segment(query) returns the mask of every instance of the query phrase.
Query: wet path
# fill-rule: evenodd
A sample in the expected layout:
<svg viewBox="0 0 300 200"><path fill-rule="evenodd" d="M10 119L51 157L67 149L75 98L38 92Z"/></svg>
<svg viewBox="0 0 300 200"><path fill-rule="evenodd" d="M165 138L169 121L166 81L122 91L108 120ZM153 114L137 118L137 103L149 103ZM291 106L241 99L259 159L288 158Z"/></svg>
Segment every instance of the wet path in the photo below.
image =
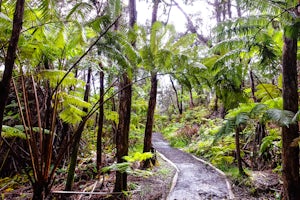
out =
<svg viewBox="0 0 300 200"><path fill-rule="evenodd" d="M169 160L175 164L178 170L178 176L176 184L170 194L167 200L203 200L214 199L212 200L230 199L228 185L224 176L223 176L210 166L198 160L191 155L169 146L168 142L163 139L162 135L158 133L154 133L152 141L154 148L162 154Z"/></svg>

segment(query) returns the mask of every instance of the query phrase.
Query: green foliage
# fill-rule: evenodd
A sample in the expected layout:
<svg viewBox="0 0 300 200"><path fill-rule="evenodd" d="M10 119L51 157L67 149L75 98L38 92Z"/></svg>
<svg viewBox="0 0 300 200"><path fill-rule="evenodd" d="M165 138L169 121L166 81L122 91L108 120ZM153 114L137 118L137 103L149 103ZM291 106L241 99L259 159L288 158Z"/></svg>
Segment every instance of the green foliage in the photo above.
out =
<svg viewBox="0 0 300 200"><path fill-rule="evenodd" d="M3 125L2 127L2 131L1 136L5 138L17 137L22 139L26 139L26 137L25 133L21 130L17 128L9 126Z"/></svg>
<svg viewBox="0 0 300 200"><path fill-rule="evenodd" d="M142 170L135 168L135 166L136 162L145 161L145 160L150 158L153 156L152 153L148 152L144 153L135 152L132 156L124 156L124 159L128 162L119 163L115 163L110 166L104 167L100 170L104 173L106 173L110 171L118 171L123 173L125 172L132 175L137 176L143 176L143 177L152 175L152 173L151 172L146 170Z"/></svg>
<svg viewBox="0 0 300 200"><path fill-rule="evenodd" d="M264 119L266 120L270 120L276 123L280 126L286 126L288 127L293 121L293 119L295 115L293 112L287 110L273 109L268 109L264 115Z"/></svg>
<svg viewBox="0 0 300 200"><path fill-rule="evenodd" d="M279 131L275 129L269 131L269 135L263 138L262 143L260 146L260 147L259 151L261 155L268 152L270 149L274 149L275 146L276 148L277 146L278 152L281 147L281 136Z"/></svg>
<svg viewBox="0 0 300 200"><path fill-rule="evenodd" d="M66 71L60 70L44 70L40 72L38 76L39 80L48 80L52 88L55 88L59 81L63 78L66 73ZM64 88L74 86L79 83L83 83L76 79L73 73L69 73L65 79L62 82L61 86Z"/></svg>
<svg viewBox="0 0 300 200"><path fill-rule="evenodd" d="M76 96L75 97L76 93L74 92L70 94L63 92L58 93L58 95L59 98L62 103L61 108L61 113L60 111L59 116L64 122L75 125L79 123L86 114L87 113L83 111L82 108L90 108L91 106L91 104L83 100Z"/></svg>
<svg viewBox="0 0 300 200"><path fill-rule="evenodd" d="M282 93L282 89L275 85L271 84L259 84L258 86L257 84L255 95L257 98L261 100L261 102L264 102L268 100L280 97Z"/></svg>
<svg viewBox="0 0 300 200"><path fill-rule="evenodd" d="M129 162L144 161L148 159L152 158L153 154L151 152L139 153L141 152L136 152L131 156L124 156L124 159Z"/></svg>

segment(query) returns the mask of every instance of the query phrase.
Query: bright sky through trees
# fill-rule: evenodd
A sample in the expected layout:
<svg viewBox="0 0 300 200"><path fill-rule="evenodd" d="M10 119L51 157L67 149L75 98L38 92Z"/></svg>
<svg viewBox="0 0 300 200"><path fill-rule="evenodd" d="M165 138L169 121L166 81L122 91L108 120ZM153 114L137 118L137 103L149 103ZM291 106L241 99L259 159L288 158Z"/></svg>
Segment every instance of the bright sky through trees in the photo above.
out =
<svg viewBox="0 0 300 200"><path fill-rule="evenodd" d="M191 5L185 5L182 0L177 0L177 2L180 6L188 15L192 15L197 17L191 17L193 21L195 18L202 19L202 27L198 30L208 36L208 30L215 24L215 20L211 19L213 13L212 6L208 5L207 1L201 0L197 0ZM185 32L186 30L185 25L187 21L185 17L181 11L174 5L171 10L169 19L168 24L174 24L178 32ZM151 18L152 5L151 2L145 0L137 1L138 23L141 24L145 24L148 19L148 22ZM159 18L165 22L167 18L167 14L162 13L164 12L164 7L161 6L158 14ZM169 11L169 6L166 10L166 13L170 12ZM199 24L194 21L195 24ZM165 2L170 2L169 0Z"/></svg>

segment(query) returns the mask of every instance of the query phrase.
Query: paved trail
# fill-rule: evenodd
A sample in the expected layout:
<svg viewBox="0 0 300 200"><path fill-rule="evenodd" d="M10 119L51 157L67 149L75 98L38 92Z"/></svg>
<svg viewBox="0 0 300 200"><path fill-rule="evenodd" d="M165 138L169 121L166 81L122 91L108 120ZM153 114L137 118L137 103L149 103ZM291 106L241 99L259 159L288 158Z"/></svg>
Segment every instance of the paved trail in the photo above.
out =
<svg viewBox="0 0 300 200"><path fill-rule="evenodd" d="M226 181L225 177L219 173L214 169L210 166L198 160L189 154L169 146L168 142L163 139L162 135L158 133L154 133L152 141L154 148L162 154L169 160L176 165L178 171L178 176L176 184L171 192L168 197L168 200L215 200L230 199L230 190Z"/></svg>

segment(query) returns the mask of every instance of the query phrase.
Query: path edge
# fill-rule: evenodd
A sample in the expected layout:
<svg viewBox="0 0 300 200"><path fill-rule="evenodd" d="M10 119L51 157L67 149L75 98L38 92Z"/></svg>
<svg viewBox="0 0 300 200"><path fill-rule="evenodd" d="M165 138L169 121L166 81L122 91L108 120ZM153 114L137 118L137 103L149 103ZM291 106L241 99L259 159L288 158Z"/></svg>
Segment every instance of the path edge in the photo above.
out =
<svg viewBox="0 0 300 200"><path fill-rule="evenodd" d="M235 199L234 194L232 190L232 188L230 183L225 173L216 167L214 166L210 163L200 158L193 155L192 155L195 159L203 163L204 164L209 166L219 173L220 175L224 177L227 187L229 195L229 199Z"/></svg>
<svg viewBox="0 0 300 200"><path fill-rule="evenodd" d="M166 200L168 200L170 195L174 188L177 182L178 176L179 171L180 171L176 165L171 161L167 158L161 153L157 150L156 149L156 153L158 153L160 157L174 167L176 171L174 176L172 180L171 186L168 194L166 198Z"/></svg>

